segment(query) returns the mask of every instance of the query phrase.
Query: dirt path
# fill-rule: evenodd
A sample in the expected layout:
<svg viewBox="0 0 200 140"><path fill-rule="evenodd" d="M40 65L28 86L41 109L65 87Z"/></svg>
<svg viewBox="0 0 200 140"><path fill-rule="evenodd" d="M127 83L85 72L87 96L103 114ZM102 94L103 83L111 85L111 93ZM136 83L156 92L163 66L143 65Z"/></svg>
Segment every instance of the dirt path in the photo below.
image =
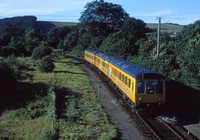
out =
<svg viewBox="0 0 200 140"><path fill-rule="evenodd" d="M106 112L107 113L111 123L116 127L118 131L118 135L117 139L122 140L142 140L142 138L139 134L136 128L133 127L129 122L131 116L126 112L120 104L119 99L116 98L111 91L108 86L108 82L99 77L99 75L90 68L87 67L83 64L81 64L73 60L71 60L71 61L79 66L87 73L89 78L91 81L91 85L93 86L97 93L98 93L98 89L99 85L101 86L100 93L100 102Z"/></svg>

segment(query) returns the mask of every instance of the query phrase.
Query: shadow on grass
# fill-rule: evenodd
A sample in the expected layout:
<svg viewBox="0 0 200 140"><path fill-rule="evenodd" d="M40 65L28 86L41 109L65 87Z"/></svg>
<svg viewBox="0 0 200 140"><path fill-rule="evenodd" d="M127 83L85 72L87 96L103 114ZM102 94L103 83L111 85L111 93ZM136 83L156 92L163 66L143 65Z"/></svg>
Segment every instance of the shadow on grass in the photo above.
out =
<svg viewBox="0 0 200 140"><path fill-rule="evenodd" d="M198 123L200 120L200 91L199 91L187 86L175 81L171 80L166 83L166 103L168 111L169 112L174 112L174 113L182 118L184 118L187 122L192 123Z"/></svg>
<svg viewBox="0 0 200 140"><path fill-rule="evenodd" d="M47 85L46 85L42 83L24 83L19 82L10 84L2 85L1 83L0 90L0 114L5 110L14 109L18 109L22 107L25 107L29 101L35 100L37 96L46 96L47 94Z"/></svg>
<svg viewBox="0 0 200 140"><path fill-rule="evenodd" d="M68 96L75 95L79 95L78 94L71 91L70 89L66 88L57 88L55 89L56 97L56 102L55 107L56 105L56 111L57 119L67 119L67 114L66 116L67 111L67 107L66 103L67 103L69 98L65 97Z"/></svg>

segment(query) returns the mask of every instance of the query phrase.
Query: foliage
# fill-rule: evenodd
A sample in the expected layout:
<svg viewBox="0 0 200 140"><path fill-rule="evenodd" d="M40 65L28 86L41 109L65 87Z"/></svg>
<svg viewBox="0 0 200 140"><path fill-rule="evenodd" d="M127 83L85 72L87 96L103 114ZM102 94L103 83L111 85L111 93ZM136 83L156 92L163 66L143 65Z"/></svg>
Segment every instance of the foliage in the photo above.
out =
<svg viewBox="0 0 200 140"><path fill-rule="evenodd" d="M79 19L82 24L83 28L84 28L89 31L92 35L96 36L97 35L106 35L106 36L113 32L118 31L122 24L122 23L128 15L123 9L120 5L107 2L104 2L104 0L94 0L96 1L88 2L85 7L86 8L82 13L80 18Z"/></svg>
<svg viewBox="0 0 200 140"><path fill-rule="evenodd" d="M34 51L32 50L39 45L39 39L40 41L39 36L39 35L38 31L34 28L27 28L25 31L25 36L24 34L25 41L25 45L26 47L25 48L28 54L30 54Z"/></svg>
<svg viewBox="0 0 200 140"><path fill-rule="evenodd" d="M17 53L15 52L17 52L15 48L11 46L4 46L0 48L0 56L4 57L8 57L9 55L13 55Z"/></svg>
<svg viewBox="0 0 200 140"><path fill-rule="evenodd" d="M30 114L26 108L21 108L19 109L18 109L12 112L11 115L13 118L17 117L23 119L29 119L31 117Z"/></svg>
<svg viewBox="0 0 200 140"><path fill-rule="evenodd" d="M39 99L33 102L30 102L26 107L28 112L29 112L32 119L37 118L45 114L46 112L45 108L47 103L47 99L45 98L41 98L43 99Z"/></svg>
<svg viewBox="0 0 200 140"><path fill-rule="evenodd" d="M34 49L32 53L32 57L34 60L43 59L41 58L47 55L50 55L52 51L52 48L47 46L41 45L35 48Z"/></svg>
<svg viewBox="0 0 200 140"><path fill-rule="evenodd" d="M53 139L53 137L52 132L48 129L44 129L43 128L42 133L39 138L39 140L46 140Z"/></svg>
<svg viewBox="0 0 200 140"><path fill-rule="evenodd" d="M144 38L145 37L145 33L149 32L150 31L146 26L146 22L145 24L142 20L133 18L128 18L123 24L121 28L122 33L121 31L121 33L123 38L125 38L130 41L135 42L141 38Z"/></svg>
<svg viewBox="0 0 200 140"><path fill-rule="evenodd" d="M57 47L59 44L59 42L63 40L71 30L69 27L61 27L59 28L53 28L47 33L47 37L46 41L47 45L52 47L53 48L59 48Z"/></svg>
<svg viewBox="0 0 200 140"><path fill-rule="evenodd" d="M21 63L12 55L5 59L1 59L0 57L0 78L1 76L0 80L1 86L6 85L9 83L12 84L14 82L15 82L21 78L21 75L24 73L20 70L23 70L25 67L25 65Z"/></svg>
<svg viewBox="0 0 200 140"><path fill-rule="evenodd" d="M53 71L55 67L54 62L53 64L54 61L52 56L48 55L46 56L44 56L41 60L39 64L38 64L40 71L45 72L53 72Z"/></svg>
<svg viewBox="0 0 200 140"><path fill-rule="evenodd" d="M14 83L12 82L16 81L14 74L14 71L9 64L1 60L0 63L0 78L1 76L0 80L0 84L3 88L3 85L7 85L9 83Z"/></svg>
<svg viewBox="0 0 200 140"><path fill-rule="evenodd" d="M99 49L99 50L104 52L107 53L112 54L116 56L121 58L125 58L130 54L130 50L131 48L129 47L129 43L127 42L125 38L122 38L121 33L122 32L118 32L111 34L104 40L103 41Z"/></svg>

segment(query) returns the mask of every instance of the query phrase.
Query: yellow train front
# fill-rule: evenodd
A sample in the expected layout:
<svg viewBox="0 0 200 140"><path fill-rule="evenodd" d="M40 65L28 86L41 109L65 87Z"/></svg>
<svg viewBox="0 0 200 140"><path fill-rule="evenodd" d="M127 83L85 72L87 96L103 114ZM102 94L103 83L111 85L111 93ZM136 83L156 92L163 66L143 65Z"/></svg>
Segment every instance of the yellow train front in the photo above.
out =
<svg viewBox="0 0 200 140"><path fill-rule="evenodd" d="M86 50L86 54L91 53L94 57L92 61L94 65L104 73L112 82L117 89L120 90L124 98L131 104L133 108L146 108L150 106L160 105L164 103L165 103L166 96L165 87L165 80L163 76L157 73L153 72L149 70L128 62L122 59L103 53L91 50ZM85 58L88 62L88 59L86 55Z"/></svg>

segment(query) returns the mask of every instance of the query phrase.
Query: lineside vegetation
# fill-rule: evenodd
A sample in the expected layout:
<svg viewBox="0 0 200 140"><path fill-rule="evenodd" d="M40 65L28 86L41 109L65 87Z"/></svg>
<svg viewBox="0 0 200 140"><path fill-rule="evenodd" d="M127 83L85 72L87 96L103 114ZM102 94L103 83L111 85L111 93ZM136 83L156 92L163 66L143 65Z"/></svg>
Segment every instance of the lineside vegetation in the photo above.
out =
<svg viewBox="0 0 200 140"><path fill-rule="evenodd" d="M116 137L116 130L113 125L109 123L107 115L103 110L96 97L96 93L90 84L90 81L85 73L78 67L63 58L55 57L54 60L55 67L54 72L45 73L40 71L37 64L39 60L35 61L30 58L17 58L17 62L28 67L27 69L24 69L22 75L27 78L18 79L12 88L6 87L2 90L1 99L0 134L0 138L6 139L111 139Z"/></svg>

